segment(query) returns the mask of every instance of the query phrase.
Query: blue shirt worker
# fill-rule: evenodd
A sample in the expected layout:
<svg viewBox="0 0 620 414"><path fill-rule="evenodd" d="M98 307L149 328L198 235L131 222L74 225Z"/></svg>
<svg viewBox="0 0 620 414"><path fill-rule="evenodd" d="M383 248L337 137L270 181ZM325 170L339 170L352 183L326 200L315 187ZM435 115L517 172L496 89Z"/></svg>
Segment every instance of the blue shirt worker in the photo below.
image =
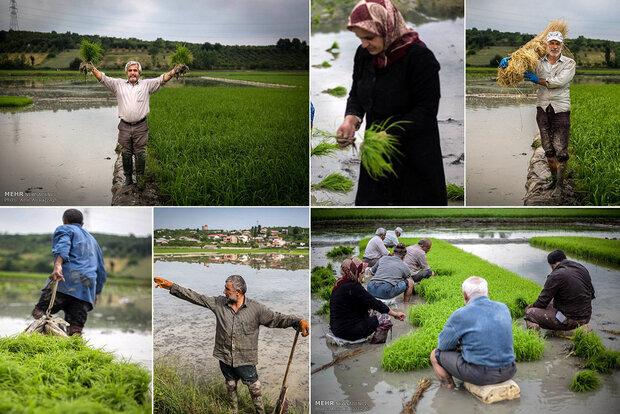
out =
<svg viewBox="0 0 620 414"><path fill-rule="evenodd" d="M63 310L65 314L64 318L69 324L68 335L81 335L82 331L87 319L87 313L93 309L106 281L107 276L104 265L102 250L93 236L83 228L83 215L78 209L70 209L63 212L63 225L55 229L52 242L52 253L54 257L54 269L32 313L34 318L39 319L45 314L51 299L51 285L52 281L58 281L57 294L51 312L53 314Z"/></svg>
<svg viewBox="0 0 620 414"><path fill-rule="evenodd" d="M463 281L462 290L465 306L458 309L449 317L438 339L438 347L431 352L430 359L436 375L441 382L442 387L454 388L453 376L470 383L481 386L500 383L511 379L516 372L515 356L513 347L512 322L509 310L505 304L488 299L488 286L486 280L480 277L473 276Z"/></svg>

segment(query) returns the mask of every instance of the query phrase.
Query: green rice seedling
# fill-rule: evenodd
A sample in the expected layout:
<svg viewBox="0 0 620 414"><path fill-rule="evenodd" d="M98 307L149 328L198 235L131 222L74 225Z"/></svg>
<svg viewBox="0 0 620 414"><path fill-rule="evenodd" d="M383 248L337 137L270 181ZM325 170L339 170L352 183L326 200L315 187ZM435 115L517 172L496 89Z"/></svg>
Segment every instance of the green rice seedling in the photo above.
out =
<svg viewBox="0 0 620 414"><path fill-rule="evenodd" d="M392 163L395 158L402 155L398 148L398 138L387 131L396 128L402 129L403 122L395 122L390 124L389 119L381 123L374 124L367 128L364 134L364 140L360 148L361 163L362 167L367 171L371 178L376 180L380 178L385 177L389 174L396 175L393 168Z"/></svg>
<svg viewBox="0 0 620 414"><path fill-rule="evenodd" d="M311 274L311 292L314 294L318 294L319 290L325 287L332 287L336 280L335 273L331 263L326 266L318 266L312 269Z"/></svg>
<svg viewBox="0 0 620 414"><path fill-rule="evenodd" d="M324 302L323 302L320 308L316 313L316 315L322 316L328 319L329 319L330 313L330 302L328 301Z"/></svg>
<svg viewBox="0 0 620 414"><path fill-rule="evenodd" d="M606 239L595 237L567 236L543 236L530 238L529 243L534 246L540 247L547 250L557 249L561 249L570 255L585 259L620 267L620 240Z"/></svg>
<svg viewBox="0 0 620 414"><path fill-rule="evenodd" d="M85 38L83 38L80 44L80 56L84 62L90 62L96 64L100 62L103 56L103 48L100 42L92 42Z"/></svg>
<svg viewBox="0 0 620 414"><path fill-rule="evenodd" d="M597 389L601 386L601 380L599 375L595 371L589 370L584 370L576 373L573 378L571 382L570 387L571 391L576 392L584 392L591 391Z"/></svg>
<svg viewBox="0 0 620 414"><path fill-rule="evenodd" d="M317 296L326 301L329 301L331 297L332 289L334 287L330 286L323 286L318 292Z"/></svg>
<svg viewBox="0 0 620 414"><path fill-rule="evenodd" d="M590 369L598 372L607 374L611 372L612 370L620 368L620 352L607 349L596 355L593 356L586 361L584 368Z"/></svg>
<svg viewBox="0 0 620 414"><path fill-rule="evenodd" d="M437 346L437 339L447 319L455 310L464 305L461 289L462 282L467 278L474 275L484 277L489 284L490 298L506 304L510 310L513 318L522 316L525 303L532 303L536 299L541 288L538 284L462 250L442 240L433 240L433 248L428 255L429 264L433 267L435 263L440 264L443 275L425 279L416 285L416 291L427 303L410 307L408 313L408 319L411 324L420 328L395 340L385 347L381 362L384 369L391 371L406 371L428 367L430 363L428 358L433 348ZM514 348L517 361L529 361L542 358L544 350L544 341L537 333L526 331L515 323L513 329ZM400 238L401 243L408 245L416 243L418 239ZM362 254L369 239L360 240L360 254Z"/></svg>
<svg viewBox="0 0 620 414"><path fill-rule="evenodd" d="M337 246L333 248L325 255L329 258L335 259L336 258L341 258L345 256L349 256L353 254L354 249L353 247L343 246Z"/></svg>
<svg viewBox="0 0 620 414"><path fill-rule="evenodd" d="M596 333L592 331L588 332L582 327L578 327L575 331L573 338L574 350L575 355L585 359L589 359L604 352L605 348L601 340Z"/></svg>
<svg viewBox="0 0 620 414"><path fill-rule="evenodd" d="M115 360L111 354L97 349L91 349L81 337L51 337L38 334L22 335L0 338L0 412L20 412L25 407L30 407L32 413L107 413L120 412L151 413L151 407L149 386L150 380L150 373L139 365Z"/></svg>
<svg viewBox="0 0 620 414"><path fill-rule="evenodd" d="M337 86L337 87L325 89L321 92L324 93L329 94L336 97L343 97L347 95L347 89L343 86Z"/></svg>
<svg viewBox="0 0 620 414"><path fill-rule="evenodd" d="M186 65L190 65L193 61L193 55L189 49L186 46L178 44L175 51L170 57L170 61L171 65L181 64Z"/></svg>
<svg viewBox="0 0 620 414"><path fill-rule="evenodd" d="M337 41L334 41L330 47L331 48L326 49L327 52L333 52L340 49L339 45Z"/></svg>
<svg viewBox="0 0 620 414"><path fill-rule="evenodd" d="M29 105L33 103L32 99L28 97L14 96L0 96L0 107L20 107Z"/></svg>
<svg viewBox="0 0 620 414"><path fill-rule="evenodd" d="M326 140L324 140L311 149L311 156L328 156L333 154L339 149L339 145L337 143L333 143Z"/></svg>
<svg viewBox="0 0 620 414"><path fill-rule="evenodd" d="M313 67L318 68L330 68L332 66L328 61L324 61L320 64L313 65Z"/></svg>
<svg viewBox="0 0 620 414"><path fill-rule="evenodd" d="M341 174L337 172L331 173L317 184L313 184L312 187L315 189L321 189L329 191L346 193L352 190L354 185L353 181Z"/></svg>
<svg viewBox="0 0 620 414"><path fill-rule="evenodd" d="M446 187L448 199L454 201L460 201L464 200L464 187L453 183L448 183Z"/></svg>

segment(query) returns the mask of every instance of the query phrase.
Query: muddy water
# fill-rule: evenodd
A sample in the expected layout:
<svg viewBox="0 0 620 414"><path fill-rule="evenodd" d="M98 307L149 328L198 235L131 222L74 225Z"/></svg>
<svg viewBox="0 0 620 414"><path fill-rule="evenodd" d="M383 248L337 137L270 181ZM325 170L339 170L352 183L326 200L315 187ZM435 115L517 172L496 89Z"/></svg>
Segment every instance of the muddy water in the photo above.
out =
<svg viewBox="0 0 620 414"><path fill-rule="evenodd" d="M140 363L145 366L150 368L152 360L151 305L151 293L150 288L143 287L121 288L114 286L106 286L95 308L90 312L84 330L84 336L93 347L97 347L113 353L120 358ZM14 286L6 287L6 283L1 283L0 289L3 293L0 297L0 336L17 334L23 331L32 320L30 313L38 298L40 288L42 284L38 283L30 289L22 288L16 290Z"/></svg>
<svg viewBox="0 0 620 414"><path fill-rule="evenodd" d="M243 275L248 287L247 296L260 302L278 312L308 318L308 270L291 270L267 267L253 267L236 263L198 262L180 258L176 261L155 261L155 273L201 293L217 296L222 294L226 277L232 274ZM155 289L154 294L154 337L155 359L164 358L177 364L185 370L219 381L223 379L217 360L213 357L215 318L209 310L178 299L162 289ZM273 399L277 398L295 333L294 329L273 329L261 327L259 338L259 361L257 367L260 379L266 393ZM287 382L289 387L287 395L291 401L305 402L308 398L308 377L309 343L307 339L300 336Z"/></svg>
<svg viewBox="0 0 620 414"><path fill-rule="evenodd" d="M463 53L461 45L463 44L463 18L450 21L438 21L419 25L415 28L441 64L440 78L441 84L441 97L438 117L442 151L444 156L444 166L447 182L463 185L463 163L452 164L463 152L464 111L463 102ZM326 69L311 68L311 98L316 110L313 127L334 133L342 122L346 105L346 97L339 98L323 93L323 90L341 85L350 90L354 54L360 42L350 31L341 31L337 33L312 33L311 65L317 65L327 60L332 66ZM312 203L318 205L353 205L355 196L360 165L358 153L351 149L347 149L332 157L312 157L312 182L317 183L331 172L339 171L353 180L356 185L352 191L346 194L335 193L319 190L312 190ZM326 51L336 40L340 47L340 53L336 56ZM322 138L314 136L312 140L312 146L321 142ZM359 131L364 130L363 124Z"/></svg>
<svg viewBox="0 0 620 414"><path fill-rule="evenodd" d="M518 371L514 379L521 387L521 399L489 405L484 405L462 388L451 390L440 389L431 369L400 373L384 372L379 364L383 347L379 345L363 345L368 351L343 363L327 369L312 376L312 411L319 413L342 412L398 412L415 391L418 380L424 377L433 378L433 383L418 405L417 412L422 413L535 413L539 412L578 413L606 413L616 411L612 408L620 402L620 376L617 372L611 375L603 375L603 386L597 392L580 395L570 391L567 386L581 361L573 357L565 358L564 348L569 342L558 338L549 338L546 342L545 354L540 361L518 364ZM500 244L493 245L485 244L461 244L462 248L485 252L486 258L514 271L521 270L524 276L539 280L539 270L544 276L537 259L535 265L518 268L520 261L504 253L504 246L511 246L513 250L529 246L522 244ZM328 362L345 349L325 344L325 334L329 329L327 320L314 314L320 306L319 302L312 299L312 368ZM610 296L618 296L617 288L611 282L613 277L608 270L587 265L597 279L604 279L601 289L611 288ZM327 261L326 254L336 243L312 248L312 266L325 265ZM617 307L594 301L595 313L605 315L609 306L613 322L618 320ZM414 329L406 322L394 321L393 339ZM459 235L440 232L445 239L458 239ZM399 310L406 311L401 296L395 305ZM607 344L617 347L616 340L605 339ZM414 305L420 302L415 295ZM543 261L546 254L540 251ZM339 268L339 263L334 263L334 268ZM521 253L515 255L523 260Z"/></svg>

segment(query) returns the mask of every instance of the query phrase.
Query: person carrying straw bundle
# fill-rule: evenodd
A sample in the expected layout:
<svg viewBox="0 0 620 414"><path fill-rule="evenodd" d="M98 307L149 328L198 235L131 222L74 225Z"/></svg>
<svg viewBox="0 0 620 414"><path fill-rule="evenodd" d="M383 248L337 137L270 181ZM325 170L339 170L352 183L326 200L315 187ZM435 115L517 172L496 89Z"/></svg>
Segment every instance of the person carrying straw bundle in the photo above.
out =
<svg viewBox="0 0 620 414"><path fill-rule="evenodd" d="M502 86L513 86L524 79L532 82L538 86L537 95L537 111L536 120L540 131L541 141L551 172L555 179L548 188L554 188L553 196L560 196L562 192L565 167L569 158L568 149L570 126L570 84L575 74L575 61L561 53L564 46L564 38L567 31L565 22L555 21L550 23L546 30L508 57L504 57L500 62L498 72L498 83Z"/></svg>

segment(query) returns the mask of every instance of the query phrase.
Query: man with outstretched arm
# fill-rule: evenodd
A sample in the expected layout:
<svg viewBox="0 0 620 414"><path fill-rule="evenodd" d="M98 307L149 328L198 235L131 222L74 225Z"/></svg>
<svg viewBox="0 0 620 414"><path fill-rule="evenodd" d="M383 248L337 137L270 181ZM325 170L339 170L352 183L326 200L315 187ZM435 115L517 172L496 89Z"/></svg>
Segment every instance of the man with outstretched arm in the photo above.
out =
<svg viewBox="0 0 620 414"><path fill-rule="evenodd" d="M118 142L122 148L121 152L126 186L133 185L133 158L135 154L136 178L138 187L141 191L145 186L145 179L144 174L146 162L146 149L148 138L148 131L147 116L150 110L149 104L150 96L173 77L188 71L187 65L177 65L171 70L156 78L146 79L140 79L142 72L141 64L136 61L129 61L125 66L126 79L115 78L109 77L88 62L82 64L82 68L87 71L91 71L98 81L115 94L118 104L118 116L120 120L118 127Z"/></svg>
<svg viewBox="0 0 620 414"><path fill-rule="evenodd" d="M213 355L219 362L221 371L225 378L227 391L234 413L238 413L237 383L240 378L248 387L256 412L260 414L265 413L262 398L261 386L256 368L258 361L258 343L259 329L261 325L273 328L286 328L293 327L301 332L302 336L306 337L309 333L309 325L307 321L295 316L282 314L269 309L264 305L246 297L247 284L241 275L231 275L225 280L224 296L206 296L172 282L161 277L154 277L157 287L168 289L172 295L197 305L206 307L214 313L216 318L216 326L215 343Z"/></svg>

